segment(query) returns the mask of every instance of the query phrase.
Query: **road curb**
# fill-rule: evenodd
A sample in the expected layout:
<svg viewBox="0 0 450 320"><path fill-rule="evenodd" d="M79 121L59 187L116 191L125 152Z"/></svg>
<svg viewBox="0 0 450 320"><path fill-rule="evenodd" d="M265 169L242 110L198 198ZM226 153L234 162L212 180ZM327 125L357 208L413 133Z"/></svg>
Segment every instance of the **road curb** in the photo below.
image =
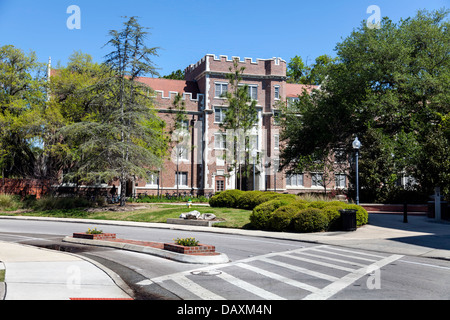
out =
<svg viewBox="0 0 450 320"><path fill-rule="evenodd" d="M155 248L151 247L119 242L115 242L99 240L95 240L75 238L67 236L63 240L64 242L80 244L97 246L108 247L130 251L141 253L148 254L160 257L167 259L185 263L198 264L220 264L229 262L230 260L226 254L220 253L216 255L207 256L195 255L188 255Z"/></svg>

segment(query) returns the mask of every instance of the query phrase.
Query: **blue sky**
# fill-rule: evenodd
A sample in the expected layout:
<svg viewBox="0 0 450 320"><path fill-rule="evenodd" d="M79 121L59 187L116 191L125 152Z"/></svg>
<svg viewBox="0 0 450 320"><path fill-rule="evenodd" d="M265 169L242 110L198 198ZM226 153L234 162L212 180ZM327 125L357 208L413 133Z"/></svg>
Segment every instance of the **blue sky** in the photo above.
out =
<svg viewBox="0 0 450 320"><path fill-rule="evenodd" d="M110 49L102 46L108 41L108 31L114 29L121 29L124 20L121 16L138 16L141 25L149 28L151 33L147 42L148 47L160 47L159 57L153 58L162 76L178 69L183 69L190 64L195 63L207 54L260 58L280 57L288 61L297 54L310 65L317 56L324 54L335 55L334 49L336 44L346 37L365 20L371 15L365 12L370 5L376 5L380 8L382 17L387 16L396 22L400 19L415 15L418 10L423 9L433 10L445 7L449 8L450 0L328 0L321 1L287 0L268 1L264 0L219 1L215 0L166 0L162 1L144 0L119 1L115 0L0 0L0 46L11 44L27 52L31 50L36 52L41 62L46 62L51 55L53 63L60 61L63 65L72 53L79 50L92 55L95 61L101 62ZM68 30L66 22L70 16L66 9L71 5L77 5L81 10L81 29Z"/></svg>

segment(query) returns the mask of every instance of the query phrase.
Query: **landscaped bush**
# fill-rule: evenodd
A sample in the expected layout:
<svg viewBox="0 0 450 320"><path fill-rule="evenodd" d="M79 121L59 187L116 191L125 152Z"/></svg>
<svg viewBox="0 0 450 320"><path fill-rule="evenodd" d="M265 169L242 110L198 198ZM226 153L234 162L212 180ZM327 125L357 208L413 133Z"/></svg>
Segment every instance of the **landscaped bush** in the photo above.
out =
<svg viewBox="0 0 450 320"><path fill-rule="evenodd" d="M260 204L259 200L258 202L258 197L262 195L265 192L261 191L248 191L243 194L240 197L237 202L237 207L241 209L249 210L253 210L256 206Z"/></svg>
<svg viewBox="0 0 450 320"><path fill-rule="evenodd" d="M356 222L358 227L364 225L368 223L368 212L362 207L355 204L347 204L345 207L345 209L355 209L357 210L356 215Z"/></svg>
<svg viewBox="0 0 450 320"><path fill-rule="evenodd" d="M239 198L244 194L244 191L238 190L227 190L215 195L210 199L209 203L211 207L224 207L235 208L237 207Z"/></svg>
<svg viewBox="0 0 450 320"><path fill-rule="evenodd" d="M314 232L318 232L326 230L328 226L328 218L321 209L313 208L309 208L302 210L295 215L292 220L292 224L294 231L304 233Z"/></svg>
<svg viewBox="0 0 450 320"><path fill-rule="evenodd" d="M250 221L253 226L257 229L266 230L270 229L269 220L271 215L274 211L280 207L288 205L290 201L276 199L275 200L271 200L263 203L255 207L250 217Z"/></svg>
<svg viewBox="0 0 450 320"><path fill-rule="evenodd" d="M310 202L308 205L308 207L313 208L322 209L327 206L328 202L326 201L319 200L319 201Z"/></svg>
<svg viewBox="0 0 450 320"><path fill-rule="evenodd" d="M277 231L285 231L290 230L291 222L294 217L300 210L297 206L293 205L286 205L278 208L270 215L269 220L269 225L272 230Z"/></svg>
<svg viewBox="0 0 450 320"><path fill-rule="evenodd" d="M55 197L43 197L43 198L36 200L32 206L34 210L42 211L60 209L64 210L78 208L84 208L89 207L93 205L90 201L84 198L76 197L65 197L61 198Z"/></svg>
<svg viewBox="0 0 450 320"><path fill-rule="evenodd" d="M341 225L342 221L340 217L340 212L338 211L345 208L345 204L342 204L342 206L335 205L331 206L328 206L320 210L327 216L328 221L328 225L327 230L331 231L335 231L339 229Z"/></svg>
<svg viewBox="0 0 450 320"><path fill-rule="evenodd" d="M296 200L295 200L291 202L290 201L290 205L296 206L299 209L303 209L307 208L309 203L306 200L298 199Z"/></svg>
<svg viewBox="0 0 450 320"><path fill-rule="evenodd" d="M21 206L20 199L18 196L7 194L0 194L0 210L10 211L14 211L20 208Z"/></svg>

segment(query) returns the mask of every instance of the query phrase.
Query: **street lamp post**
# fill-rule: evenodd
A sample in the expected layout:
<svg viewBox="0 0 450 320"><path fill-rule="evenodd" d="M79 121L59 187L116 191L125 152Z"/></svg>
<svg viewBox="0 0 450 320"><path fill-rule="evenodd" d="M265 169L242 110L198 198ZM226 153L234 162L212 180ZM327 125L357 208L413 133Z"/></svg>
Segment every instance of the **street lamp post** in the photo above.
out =
<svg viewBox="0 0 450 320"><path fill-rule="evenodd" d="M356 204L359 205L359 166L358 162L359 154L359 149L361 148L361 144L357 137L356 137L352 145L356 153Z"/></svg>

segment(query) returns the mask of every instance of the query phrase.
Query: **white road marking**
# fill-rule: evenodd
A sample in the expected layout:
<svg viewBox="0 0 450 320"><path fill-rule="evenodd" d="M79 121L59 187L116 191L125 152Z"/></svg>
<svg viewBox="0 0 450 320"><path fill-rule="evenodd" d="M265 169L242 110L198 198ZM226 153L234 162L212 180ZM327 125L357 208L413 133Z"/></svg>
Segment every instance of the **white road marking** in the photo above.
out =
<svg viewBox="0 0 450 320"><path fill-rule="evenodd" d="M296 260L298 260L315 264L320 265L331 268L336 269L337 269L349 272L353 272L356 270L355 269L327 263L325 262L314 260L302 257L283 253L284 254L279 254Z"/></svg>
<svg viewBox="0 0 450 320"><path fill-rule="evenodd" d="M402 255L392 255L363 268L361 268L351 273L332 283L317 293L313 293L305 297L303 300L324 300L328 299L334 295L347 287L360 278L367 274L368 270L378 269L403 257Z"/></svg>
<svg viewBox="0 0 450 320"><path fill-rule="evenodd" d="M278 261L272 259L262 258L261 261L268 263L270 263L281 267L289 269L315 277L326 280L331 281L335 281L339 279L339 278L329 275L317 272L317 271L312 270L297 266Z"/></svg>
<svg viewBox="0 0 450 320"><path fill-rule="evenodd" d="M310 285L291 279L285 277L266 270L245 264L238 264L236 265L240 267L254 272L262 275L276 280L287 284L310 292L314 292L316 293L320 291L320 289Z"/></svg>
<svg viewBox="0 0 450 320"><path fill-rule="evenodd" d="M269 300L286 300L286 299L279 296L263 289L253 285L247 282L230 275L226 273L221 274L216 277L218 277L238 287L247 291L264 299Z"/></svg>

